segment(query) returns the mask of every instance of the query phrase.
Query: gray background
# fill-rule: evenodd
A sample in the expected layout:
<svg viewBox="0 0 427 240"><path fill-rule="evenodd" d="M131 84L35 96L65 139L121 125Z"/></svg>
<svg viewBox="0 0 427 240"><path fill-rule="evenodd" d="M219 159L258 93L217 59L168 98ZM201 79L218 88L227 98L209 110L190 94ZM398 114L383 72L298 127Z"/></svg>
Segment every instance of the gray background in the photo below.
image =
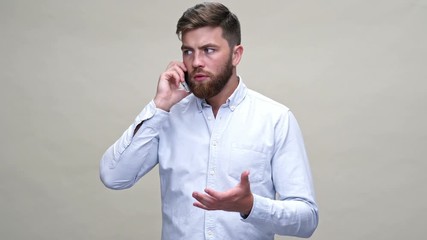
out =
<svg viewBox="0 0 427 240"><path fill-rule="evenodd" d="M123 191L107 190L98 179L98 164L102 154L124 131L143 107L154 95L158 77L171 60L180 59L180 43L174 34L176 21L185 9L194 5L196 1L60 1L0 0L0 102L1 106L0 231L0 239L159 239L161 218L158 175L156 168L131 189ZM427 139L427 82L427 0L302 0L266 1L224 1L239 17L242 24L244 55L238 70L248 86L290 107L296 115L303 130L312 168L320 213L320 224L312 239L322 240L347 239L425 239L427 190L425 176Z"/></svg>

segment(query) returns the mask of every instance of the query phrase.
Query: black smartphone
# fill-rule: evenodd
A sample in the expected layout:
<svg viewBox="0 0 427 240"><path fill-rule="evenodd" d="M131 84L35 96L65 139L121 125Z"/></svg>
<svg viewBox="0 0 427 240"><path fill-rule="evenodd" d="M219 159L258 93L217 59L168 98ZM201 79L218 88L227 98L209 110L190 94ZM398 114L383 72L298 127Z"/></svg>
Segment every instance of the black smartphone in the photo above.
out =
<svg viewBox="0 0 427 240"><path fill-rule="evenodd" d="M186 72L185 70L184 75L185 82L181 82L182 87L186 90L184 91L190 92L190 89L188 85L189 78L187 70Z"/></svg>

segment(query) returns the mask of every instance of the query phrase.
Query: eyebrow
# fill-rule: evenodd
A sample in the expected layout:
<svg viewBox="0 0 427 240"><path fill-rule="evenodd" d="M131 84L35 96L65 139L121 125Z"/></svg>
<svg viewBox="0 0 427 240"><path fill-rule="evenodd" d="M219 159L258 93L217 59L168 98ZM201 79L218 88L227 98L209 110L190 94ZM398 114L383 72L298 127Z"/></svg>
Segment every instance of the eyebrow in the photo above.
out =
<svg viewBox="0 0 427 240"><path fill-rule="evenodd" d="M203 49L209 47L213 47L217 48L220 46L212 43L208 43L203 45L197 48L199 49ZM193 50L194 48L188 46L182 45L181 48L181 50Z"/></svg>

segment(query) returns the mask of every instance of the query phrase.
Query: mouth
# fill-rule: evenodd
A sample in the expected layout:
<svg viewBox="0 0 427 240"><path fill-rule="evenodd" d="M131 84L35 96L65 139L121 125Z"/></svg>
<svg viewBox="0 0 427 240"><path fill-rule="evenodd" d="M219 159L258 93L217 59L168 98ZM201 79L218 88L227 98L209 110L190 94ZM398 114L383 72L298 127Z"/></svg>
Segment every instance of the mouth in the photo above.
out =
<svg viewBox="0 0 427 240"><path fill-rule="evenodd" d="M209 77L209 75L200 73L198 73L194 75L193 78L194 80L199 82L207 80Z"/></svg>

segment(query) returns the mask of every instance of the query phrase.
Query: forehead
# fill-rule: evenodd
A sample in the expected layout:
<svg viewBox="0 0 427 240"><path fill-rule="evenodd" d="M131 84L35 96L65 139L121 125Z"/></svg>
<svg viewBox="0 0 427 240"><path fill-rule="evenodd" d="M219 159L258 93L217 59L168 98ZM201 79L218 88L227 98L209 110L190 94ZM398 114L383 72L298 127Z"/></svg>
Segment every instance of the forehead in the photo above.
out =
<svg viewBox="0 0 427 240"><path fill-rule="evenodd" d="M203 27L192 30L190 30L186 32L182 35L182 42L183 46L194 47L209 45L211 44L221 46L225 44L228 44L227 40L223 37L223 32L222 28L218 27L212 27L206 26L208 27Z"/></svg>

